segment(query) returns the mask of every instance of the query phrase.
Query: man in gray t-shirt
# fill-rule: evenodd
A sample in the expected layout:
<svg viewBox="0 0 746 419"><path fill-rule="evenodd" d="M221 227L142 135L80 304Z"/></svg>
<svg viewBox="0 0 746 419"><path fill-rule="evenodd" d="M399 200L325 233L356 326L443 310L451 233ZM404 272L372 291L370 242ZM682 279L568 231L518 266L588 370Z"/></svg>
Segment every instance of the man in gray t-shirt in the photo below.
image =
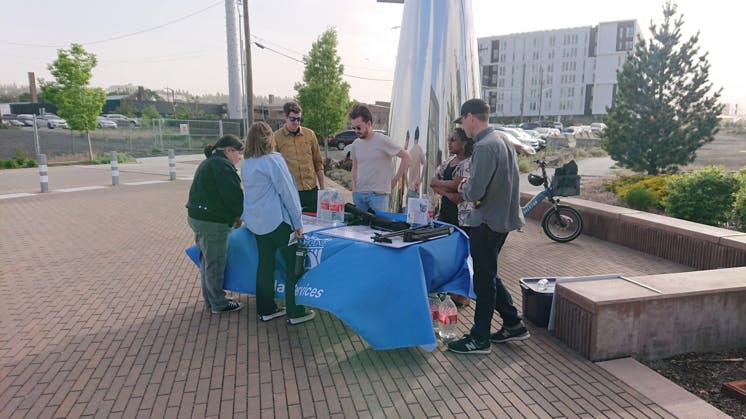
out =
<svg viewBox="0 0 746 419"><path fill-rule="evenodd" d="M371 208L377 212L384 212L389 211L389 193L406 171L409 165L410 158L408 153L386 136L378 132L373 131L372 115L366 106L357 104L353 107L349 114L352 127L359 137L352 143L350 156L352 160L352 183L353 199L355 206L363 210ZM392 160L394 156L400 157L401 162L395 176L392 178Z"/></svg>

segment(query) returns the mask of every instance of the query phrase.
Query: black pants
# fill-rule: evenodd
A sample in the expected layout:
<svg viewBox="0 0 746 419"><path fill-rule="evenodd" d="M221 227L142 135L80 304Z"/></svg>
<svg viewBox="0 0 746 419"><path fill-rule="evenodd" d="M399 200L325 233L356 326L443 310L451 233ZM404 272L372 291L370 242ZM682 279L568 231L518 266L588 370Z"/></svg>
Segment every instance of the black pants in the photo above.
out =
<svg viewBox="0 0 746 419"><path fill-rule="evenodd" d="M316 213L317 211L318 188L316 186L315 188L308 190L299 191L299 196L303 213L304 212L309 212Z"/></svg>
<svg viewBox="0 0 746 419"><path fill-rule="evenodd" d="M477 339L482 340L489 338L493 313L496 309L503 320L503 326L509 327L518 324L521 319L517 312L510 294L498 275L498 259L499 253L509 233L499 233L492 230L484 223L479 226L470 228L469 234L470 240L470 250L473 262L474 273L473 278L473 284L476 297L476 303L474 319L474 324L471 330L471 335Z"/></svg>
<svg viewBox="0 0 746 419"><path fill-rule="evenodd" d="M256 291L257 311L260 316L273 313L277 308L274 300L275 292L274 280L275 260L276 251L280 251L286 263L285 296L285 302L288 317L293 318L302 316L306 313L304 307L295 305L295 286L298 279L295 274L295 252L297 245L288 246L289 236L293 229L286 223L281 223L273 232L263 235L255 235L258 251L258 263L256 283Z"/></svg>

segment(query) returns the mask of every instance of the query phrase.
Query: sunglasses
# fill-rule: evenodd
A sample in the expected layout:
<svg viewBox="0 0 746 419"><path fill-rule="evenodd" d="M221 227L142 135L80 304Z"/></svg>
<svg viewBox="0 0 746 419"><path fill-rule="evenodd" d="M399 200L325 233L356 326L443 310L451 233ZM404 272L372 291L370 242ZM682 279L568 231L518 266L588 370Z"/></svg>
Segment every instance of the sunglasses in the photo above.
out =
<svg viewBox="0 0 746 419"><path fill-rule="evenodd" d="M357 126L353 126L352 129L356 131L362 131L365 127L365 125L359 125Z"/></svg>
<svg viewBox="0 0 746 419"><path fill-rule="evenodd" d="M288 118L290 122L303 122L303 117L298 117L290 116Z"/></svg>

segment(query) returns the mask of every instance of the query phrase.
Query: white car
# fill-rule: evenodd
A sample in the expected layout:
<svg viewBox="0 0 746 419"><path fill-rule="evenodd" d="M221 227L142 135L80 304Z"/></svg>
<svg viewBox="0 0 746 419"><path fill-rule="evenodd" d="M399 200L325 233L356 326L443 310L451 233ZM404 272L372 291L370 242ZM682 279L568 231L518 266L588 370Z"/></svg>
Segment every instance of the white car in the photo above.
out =
<svg viewBox="0 0 746 419"><path fill-rule="evenodd" d="M538 147L539 143L537 139L525 133L522 129L518 128L504 127L497 127L496 129L503 132L510 134L518 140L523 144L532 148L535 149Z"/></svg>
<svg viewBox="0 0 746 419"><path fill-rule="evenodd" d="M523 143L510 133L506 131L499 130L502 135L504 135L513 146L517 153L522 153L527 155L531 155L536 154L535 148Z"/></svg>
<svg viewBox="0 0 746 419"><path fill-rule="evenodd" d="M65 120L55 114L47 113L36 117L36 121L37 127L41 127L45 126L51 129L60 128L69 129L69 126Z"/></svg>
<svg viewBox="0 0 746 419"><path fill-rule="evenodd" d="M601 122L595 122L590 124L590 128L593 133L598 133L602 131L607 128L606 124L605 124Z"/></svg>
<svg viewBox="0 0 746 419"><path fill-rule="evenodd" d="M109 119L101 116L100 116L98 117L97 118L97 128L102 129L116 129L118 125L115 121Z"/></svg>

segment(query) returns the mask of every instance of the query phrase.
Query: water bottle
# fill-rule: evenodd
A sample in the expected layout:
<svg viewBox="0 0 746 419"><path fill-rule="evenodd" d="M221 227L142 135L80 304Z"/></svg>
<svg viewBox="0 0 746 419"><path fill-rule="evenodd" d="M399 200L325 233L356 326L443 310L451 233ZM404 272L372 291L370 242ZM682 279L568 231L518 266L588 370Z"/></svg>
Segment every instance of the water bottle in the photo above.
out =
<svg viewBox="0 0 746 419"><path fill-rule="evenodd" d="M431 317L434 331L437 336L439 332L439 306L441 302L440 298L438 294L433 293L428 295Z"/></svg>
<svg viewBox="0 0 746 419"><path fill-rule="evenodd" d="M454 340L457 336L457 332L458 312L456 307L450 296L446 295L439 308L439 334L442 340L448 342L446 341Z"/></svg>
<svg viewBox="0 0 746 419"><path fill-rule="evenodd" d="M295 259L294 273L298 278L305 273L305 265L307 249L303 241L299 240L296 247L295 254L296 258Z"/></svg>
<svg viewBox="0 0 746 419"><path fill-rule="evenodd" d="M549 282L548 279L542 279L537 282L537 290L541 292L546 291L548 283Z"/></svg>

